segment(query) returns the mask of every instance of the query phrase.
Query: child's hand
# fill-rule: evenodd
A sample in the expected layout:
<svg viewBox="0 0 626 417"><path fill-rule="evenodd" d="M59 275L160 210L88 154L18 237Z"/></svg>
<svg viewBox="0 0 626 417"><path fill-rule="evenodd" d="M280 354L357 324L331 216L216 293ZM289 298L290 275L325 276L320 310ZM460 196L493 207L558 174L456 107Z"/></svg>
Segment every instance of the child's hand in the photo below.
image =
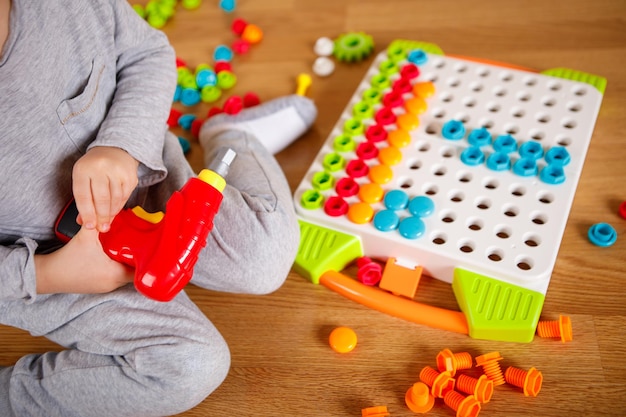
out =
<svg viewBox="0 0 626 417"><path fill-rule="evenodd" d="M138 182L137 170L139 163L129 154L120 148L110 147L94 147L76 162L73 168L73 193L79 214L76 221L87 229L96 229L101 232L107 232L113 218L124 206Z"/></svg>
<svg viewBox="0 0 626 417"><path fill-rule="evenodd" d="M49 254L35 255L35 265L37 294L64 293L104 293L112 291L132 281L134 277L134 271L130 268L109 258L103 250L98 237L99 231L92 229L87 229L83 227L69 242L58 250Z"/></svg>

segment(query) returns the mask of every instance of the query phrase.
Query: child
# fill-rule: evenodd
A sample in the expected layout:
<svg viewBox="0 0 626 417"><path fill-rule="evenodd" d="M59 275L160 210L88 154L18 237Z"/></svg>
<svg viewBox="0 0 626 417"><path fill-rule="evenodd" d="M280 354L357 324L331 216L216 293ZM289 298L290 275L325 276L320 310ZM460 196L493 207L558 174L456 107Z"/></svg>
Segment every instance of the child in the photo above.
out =
<svg viewBox="0 0 626 417"><path fill-rule="evenodd" d="M186 161L176 138L165 129L175 85L175 55L165 36L140 19L125 0L50 0L46 1L0 0L0 176L2 180L0 219L0 323L42 335L66 348L60 352L25 355L12 366L0 365L0 416L7 416L162 416L176 414L194 407L219 386L228 373L230 362L228 347L219 333L183 291L168 303L155 302L138 293L130 283L134 272L106 257L99 242L98 232L106 233L113 217L122 207L140 205L148 211L163 210L171 194L196 175ZM298 137L312 124L317 112L310 100L297 96L288 96L248 109L236 116L218 115L204 124L199 137L209 163L219 147L228 146L238 153L228 174L224 198L206 246L197 262L192 283L212 290L259 294L271 293L282 284L292 264L299 241L299 231L287 181L267 147L276 151ZM82 228L69 243L61 247L52 230L57 215L73 195L76 199Z"/></svg>

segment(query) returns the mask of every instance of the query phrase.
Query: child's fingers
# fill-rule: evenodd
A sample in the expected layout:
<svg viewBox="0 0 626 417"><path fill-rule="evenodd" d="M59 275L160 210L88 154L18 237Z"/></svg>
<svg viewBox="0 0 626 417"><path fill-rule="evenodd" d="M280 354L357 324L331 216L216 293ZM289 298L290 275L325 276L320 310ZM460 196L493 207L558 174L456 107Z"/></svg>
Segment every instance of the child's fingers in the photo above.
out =
<svg viewBox="0 0 626 417"><path fill-rule="evenodd" d="M75 177L73 185L73 193L80 219L83 227L87 229L96 229L96 212L91 191L91 182L89 178Z"/></svg>

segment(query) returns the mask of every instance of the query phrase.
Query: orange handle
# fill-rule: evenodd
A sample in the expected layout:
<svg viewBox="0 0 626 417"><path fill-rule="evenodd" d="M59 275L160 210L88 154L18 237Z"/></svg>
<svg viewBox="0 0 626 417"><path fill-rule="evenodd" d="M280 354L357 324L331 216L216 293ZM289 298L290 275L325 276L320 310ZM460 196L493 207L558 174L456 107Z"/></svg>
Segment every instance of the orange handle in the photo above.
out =
<svg viewBox="0 0 626 417"><path fill-rule="evenodd" d="M405 320L435 328L466 334L470 333L464 313L431 306L400 297L371 286L367 286L339 272L330 270L322 274L319 281L324 286L356 302L379 311Z"/></svg>

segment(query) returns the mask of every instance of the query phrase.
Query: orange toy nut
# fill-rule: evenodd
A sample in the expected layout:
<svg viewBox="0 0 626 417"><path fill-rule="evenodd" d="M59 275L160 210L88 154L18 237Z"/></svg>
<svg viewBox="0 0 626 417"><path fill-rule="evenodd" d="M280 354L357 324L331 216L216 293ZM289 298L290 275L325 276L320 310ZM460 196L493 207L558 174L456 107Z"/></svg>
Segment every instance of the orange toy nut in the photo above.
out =
<svg viewBox="0 0 626 417"><path fill-rule="evenodd" d="M417 382L412 387L407 390L405 397L405 403L410 410L416 413L426 413L431 410L435 402L435 398L430 393L429 387L424 382Z"/></svg>

